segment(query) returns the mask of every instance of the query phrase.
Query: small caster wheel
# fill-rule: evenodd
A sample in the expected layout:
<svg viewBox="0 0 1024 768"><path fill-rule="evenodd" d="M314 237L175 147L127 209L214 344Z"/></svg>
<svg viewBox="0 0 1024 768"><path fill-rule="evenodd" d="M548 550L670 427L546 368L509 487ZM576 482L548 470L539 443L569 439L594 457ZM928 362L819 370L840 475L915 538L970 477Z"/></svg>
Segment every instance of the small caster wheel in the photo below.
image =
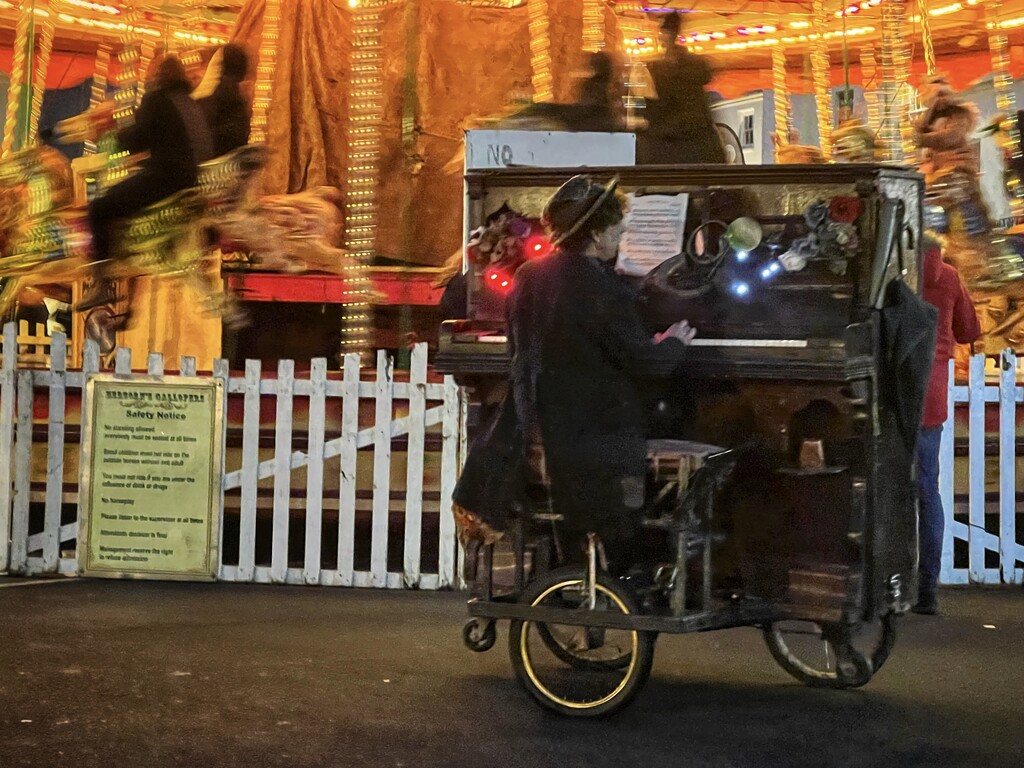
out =
<svg viewBox="0 0 1024 768"><path fill-rule="evenodd" d="M495 621L482 622L475 619L466 623L463 629L463 641L467 648L478 653L486 652L494 646L496 639Z"/></svg>

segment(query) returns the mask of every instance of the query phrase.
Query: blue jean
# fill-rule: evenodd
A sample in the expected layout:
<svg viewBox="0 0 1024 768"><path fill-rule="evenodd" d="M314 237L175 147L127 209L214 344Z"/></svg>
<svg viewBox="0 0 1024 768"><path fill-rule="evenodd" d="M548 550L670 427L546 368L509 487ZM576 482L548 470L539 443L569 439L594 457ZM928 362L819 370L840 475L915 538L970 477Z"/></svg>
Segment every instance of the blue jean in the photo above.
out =
<svg viewBox="0 0 1024 768"><path fill-rule="evenodd" d="M940 443L943 429L942 425L935 427L922 429L919 436L917 448L918 470L917 476L919 503L919 593L934 593L940 573L945 521L938 484Z"/></svg>

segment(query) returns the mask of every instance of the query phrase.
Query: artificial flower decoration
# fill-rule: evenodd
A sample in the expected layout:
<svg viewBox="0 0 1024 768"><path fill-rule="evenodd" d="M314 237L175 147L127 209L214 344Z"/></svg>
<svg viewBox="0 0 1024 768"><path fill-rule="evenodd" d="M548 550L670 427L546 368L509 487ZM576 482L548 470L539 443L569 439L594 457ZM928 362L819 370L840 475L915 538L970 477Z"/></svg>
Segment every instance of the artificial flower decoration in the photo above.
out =
<svg viewBox="0 0 1024 768"><path fill-rule="evenodd" d="M838 223L843 224L853 224L859 217L863 211L863 205L860 199L855 197L839 197L837 196L829 202L827 210L829 218Z"/></svg>
<svg viewBox="0 0 1024 768"><path fill-rule="evenodd" d="M467 250L469 259L472 263L504 268L510 274L532 254L527 254L527 242L533 242L537 233L543 231L538 223L517 212L506 204L486 218L486 224L471 233Z"/></svg>
<svg viewBox="0 0 1024 768"><path fill-rule="evenodd" d="M804 211L804 218L811 230L810 234L793 243L786 255L793 254L787 258L793 269L780 256L780 260L788 270L803 269L807 259L818 257L829 260L829 268L836 275L845 275L848 265L846 260L860 248L858 232L854 223L863 212L863 203L856 197L836 197L828 202L817 200Z"/></svg>

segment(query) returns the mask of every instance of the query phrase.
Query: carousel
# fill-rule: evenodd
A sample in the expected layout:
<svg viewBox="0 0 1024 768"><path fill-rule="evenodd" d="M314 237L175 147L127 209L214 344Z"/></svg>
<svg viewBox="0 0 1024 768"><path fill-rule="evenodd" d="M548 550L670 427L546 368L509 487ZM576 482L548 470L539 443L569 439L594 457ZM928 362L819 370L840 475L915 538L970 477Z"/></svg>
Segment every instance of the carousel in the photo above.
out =
<svg viewBox="0 0 1024 768"><path fill-rule="evenodd" d="M188 66L199 94L211 90L219 78L218 48L229 40L247 49L251 70L243 86L252 108L251 145L203 166L198 187L152 206L125 224L116 244L119 256L109 302L65 321L76 362L84 339L95 338L107 353L119 344L137 350L140 368L147 350L211 360L225 354L226 340L248 332L281 342L246 347L256 357L288 356L308 336L340 353L403 345L409 333L426 338L437 321L433 308L463 249L463 131L478 127L572 131L597 52L611 62L601 97L613 105L611 130L636 133L639 162L665 162L649 145L657 121L666 119L651 73L669 45L681 45L708 63L715 125L725 163L877 162L916 166L926 175L929 196L925 222L967 282L985 320L985 352L1024 346L1024 269L1018 237L1024 194L1013 77L1023 60L1012 41L1024 25L1024 2L865 0L859 3L770 1L756 5L724 0L699 8L676 1L641 6L600 0L300 0L154 0L95 2L80 0L0 0L0 70L9 73L0 166L0 311L5 318L42 301L67 311L90 289L90 233L82 210L88 200L133 171L131 159L117 147L113 129L129 122L145 91L148 72L159 55L173 52ZM67 85L90 82L78 115L56 104ZM675 41L659 33L668 12L684 11ZM287 315L299 305L321 309L304 315Z"/></svg>

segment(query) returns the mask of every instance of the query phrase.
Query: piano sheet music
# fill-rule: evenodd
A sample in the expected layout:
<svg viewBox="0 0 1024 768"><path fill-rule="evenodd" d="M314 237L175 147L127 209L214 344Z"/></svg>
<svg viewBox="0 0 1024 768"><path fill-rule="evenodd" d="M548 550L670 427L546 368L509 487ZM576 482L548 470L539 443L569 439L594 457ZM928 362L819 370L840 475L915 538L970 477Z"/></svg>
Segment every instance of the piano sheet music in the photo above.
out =
<svg viewBox="0 0 1024 768"><path fill-rule="evenodd" d="M620 245L616 268L621 273L633 276L644 276L665 261L682 252L689 193L671 194L646 194L638 196L631 193L627 196L629 208L625 218L626 229Z"/></svg>

